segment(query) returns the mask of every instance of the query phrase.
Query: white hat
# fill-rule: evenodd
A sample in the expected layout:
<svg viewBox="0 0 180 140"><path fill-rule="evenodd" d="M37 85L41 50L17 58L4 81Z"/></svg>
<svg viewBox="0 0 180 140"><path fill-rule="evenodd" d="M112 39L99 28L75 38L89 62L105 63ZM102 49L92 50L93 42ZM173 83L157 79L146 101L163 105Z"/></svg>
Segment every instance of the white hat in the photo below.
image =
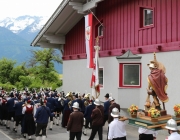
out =
<svg viewBox="0 0 180 140"><path fill-rule="evenodd" d="M169 121L168 119L167 126L166 124L165 128L170 130L177 131L178 130L176 121L174 119L170 119Z"/></svg>
<svg viewBox="0 0 180 140"><path fill-rule="evenodd" d="M113 97L109 97L109 101L114 101L115 99Z"/></svg>
<svg viewBox="0 0 180 140"><path fill-rule="evenodd" d="M79 103L78 102L74 102L72 107L75 108L79 109Z"/></svg>
<svg viewBox="0 0 180 140"><path fill-rule="evenodd" d="M119 117L120 114L119 113L118 107L117 109L116 107L112 109L111 116L114 117Z"/></svg>
<svg viewBox="0 0 180 140"><path fill-rule="evenodd" d="M96 99L94 103L94 104L98 106L101 105L101 101L98 99Z"/></svg>

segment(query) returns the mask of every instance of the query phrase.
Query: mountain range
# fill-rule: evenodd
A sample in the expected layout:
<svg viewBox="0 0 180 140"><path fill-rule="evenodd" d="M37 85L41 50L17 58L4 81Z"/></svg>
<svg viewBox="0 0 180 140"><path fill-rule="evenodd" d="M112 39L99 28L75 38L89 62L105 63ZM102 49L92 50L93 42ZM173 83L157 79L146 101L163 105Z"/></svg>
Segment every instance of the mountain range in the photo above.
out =
<svg viewBox="0 0 180 140"><path fill-rule="evenodd" d="M4 58L3 57L13 60L14 60L18 63L16 64L20 64L24 62L28 62L31 56L31 54L30 50L34 50L43 49L39 47L34 47L30 46L30 44L35 37L37 35L48 19L47 17L42 17L32 16L24 15L26 16L22 16L15 18L6 18L0 21L0 58ZM55 68L58 73L62 73L62 64L59 64L55 63Z"/></svg>

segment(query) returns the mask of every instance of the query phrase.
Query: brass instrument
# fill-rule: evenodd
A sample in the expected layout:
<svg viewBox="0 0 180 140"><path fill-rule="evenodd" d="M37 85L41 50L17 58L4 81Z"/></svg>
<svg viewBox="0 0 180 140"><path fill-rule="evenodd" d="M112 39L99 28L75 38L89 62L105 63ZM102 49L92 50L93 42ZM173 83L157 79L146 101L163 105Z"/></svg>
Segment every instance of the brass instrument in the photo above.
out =
<svg viewBox="0 0 180 140"><path fill-rule="evenodd" d="M70 101L68 102L68 106L71 107L71 105L73 98L72 92L68 92L66 96L68 100L69 98Z"/></svg>
<svg viewBox="0 0 180 140"><path fill-rule="evenodd" d="M90 95L92 94L89 93L85 95L84 98L85 99L87 100L84 102L85 107L89 105Z"/></svg>

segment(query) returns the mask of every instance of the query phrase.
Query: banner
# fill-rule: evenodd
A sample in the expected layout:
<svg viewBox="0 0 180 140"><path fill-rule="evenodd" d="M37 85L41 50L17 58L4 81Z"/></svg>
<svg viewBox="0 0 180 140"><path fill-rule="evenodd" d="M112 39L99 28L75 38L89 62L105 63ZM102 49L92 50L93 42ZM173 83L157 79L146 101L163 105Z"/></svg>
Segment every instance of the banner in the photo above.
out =
<svg viewBox="0 0 180 140"><path fill-rule="evenodd" d="M91 81L92 95L95 99L99 97L100 93L99 77L99 46L95 46L95 51L96 49L95 54L95 60L93 61L95 61L94 65L93 70Z"/></svg>
<svg viewBox="0 0 180 140"><path fill-rule="evenodd" d="M93 68L93 43L92 45L93 41L92 35L92 30L93 16L91 12L90 14L86 15L85 18L85 38L86 46L87 62L87 68Z"/></svg>

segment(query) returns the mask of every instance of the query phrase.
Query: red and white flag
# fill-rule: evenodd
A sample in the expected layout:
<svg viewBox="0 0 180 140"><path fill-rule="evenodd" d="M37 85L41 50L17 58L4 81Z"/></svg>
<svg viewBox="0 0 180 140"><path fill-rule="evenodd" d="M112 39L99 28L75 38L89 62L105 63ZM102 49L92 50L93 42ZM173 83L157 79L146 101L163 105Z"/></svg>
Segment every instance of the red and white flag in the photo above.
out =
<svg viewBox="0 0 180 140"><path fill-rule="evenodd" d="M87 68L93 68L93 41L92 34L92 30L93 16L91 12L90 14L86 15L85 18L85 34L86 46L87 62Z"/></svg>
<svg viewBox="0 0 180 140"><path fill-rule="evenodd" d="M93 70L91 81L92 95L95 99L99 97L100 93L99 77L99 46L95 46L96 52L95 53L95 57L94 61L95 61L94 65Z"/></svg>

